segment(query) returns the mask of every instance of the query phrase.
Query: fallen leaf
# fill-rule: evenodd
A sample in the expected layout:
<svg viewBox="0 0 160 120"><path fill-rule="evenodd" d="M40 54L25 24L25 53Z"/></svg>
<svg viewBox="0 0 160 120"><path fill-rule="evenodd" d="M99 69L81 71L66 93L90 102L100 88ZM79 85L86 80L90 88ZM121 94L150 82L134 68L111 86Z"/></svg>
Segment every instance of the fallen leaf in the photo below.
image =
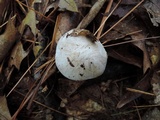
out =
<svg viewBox="0 0 160 120"><path fill-rule="evenodd" d="M28 52L24 51L21 41L20 43L19 41L13 49L10 57L9 66L10 66L14 65L19 71L20 67L22 61L28 54Z"/></svg>
<svg viewBox="0 0 160 120"><path fill-rule="evenodd" d="M143 51L143 73L145 73L149 67L150 68L151 68L151 64L149 56L145 43L145 39L146 38L142 33L139 33L131 36L133 40L134 39L144 39L144 40L138 41L139 42L134 42L133 44Z"/></svg>
<svg viewBox="0 0 160 120"><path fill-rule="evenodd" d="M1 35L0 36L0 62L5 58L9 51L12 46L18 37L18 32L14 25L13 19L12 21L11 18L8 22L5 32Z"/></svg>
<svg viewBox="0 0 160 120"><path fill-rule="evenodd" d="M147 11L151 21L152 22L154 26L158 27L160 23L160 6L159 8L160 4L159 0L153 0L151 1L146 1L144 4L144 6Z"/></svg>
<svg viewBox="0 0 160 120"><path fill-rule="evenodd" d="M153 70L148 70L141 80L136 84L133 88L138 90L145 91L149 89L150 87L150 80L152 76L153 72ZM117 108L121 108L122 107L128 103L132 101L141 96L141 93L136 93L128 91L127 92L127 93L123 95L121 99L117 105Z"/></svg>
<svg viewBox="0 0 160 120"><path fill-rule="evenodd" d="M58 5L61 9L65 9L73 12L78 12L78 9L76 4L74 0L60 0Z"/></svg>
<svg viewBox="0 0 160 120"><path fill-rule="evenodd" d="M145 42L146 42L145 39L147 35L144 31L147 29L144 28L138 23L139 21L132 19L134 20L130 20L130 18L127 19L117 25L114 29L114 32L112 29L112 34L110 33L106 35L103 39L107 39L106 41L102 40L104 41L101 41L105 43L111 41L116 42L117 39L116 38L121 38L119 39L125 41L125 37L127 37L129 35L132 39L133 40L137 40L136 42L132 42L132 44L138 48L143 52L143 57L142 55L143 61L142 65L139 66L143 66L143 73L145 73L148 68L151 68L151 64L150 59L148 54L149 54L147 50ZM142 31L140 32L134 32L136 31ZM116 36L116 37L115 39L114 36ZM127 64L129 62L128 60ZM117 33L118 35L115 34ZM130 34L133 33L135 34ZM130 59L129 57L128 59Z"/></svg>
<svg viewBox="0 0 160 120"><path fill-rule="evenodd" d="M56 23L54 29L52 40L52 43L50 49L49 55L52 56L54 55L52 54L56 51L53 51L56 43L57 43L59 39L63 34L72 29L76 27L78 24L80 20L80 15L77 13L72 13L68 11L64 11L66 12L61 13L57 16Z"/></svg>
<svg viewBox="0 0 160 120"><path fill-rule="evenodd" d="M147 45L149 50L149 54L151 61L151 62L154 67L157 63L158 65L158 63L160 60L160 46L158 42L157 40L157 42L147 41L146 44Z"/></svg>
<svg viewBox="0 0 160 120"><path fill-rule="evenodd" d="M160 112L158 108L156 107L153 109L148 109L148 111L142 116L141 120L159 120L160 116Z"/></svg>
<svg viewBox="0 0 160 120"><path fill-rule="evenodd" d="M58 2L60 1L48 1L52 3L49 3L49 4L46 9L45 12L45 13L49 12L49 10L54 8L55 10L58 6Z"/></svg>
<svg viewBox="0 0 160 120"><path fill-rule="evenodd" d="M132 9L134 5L135 5L140 1L134 0L122 0L121 3L118 8L114 11L113 15L118 15L119 17L123 17L125 15Z"/></svg>
<svg viewBox="0 0 160 120"><path fill-rule="evenodd" d="M93 113L98 112L105 110L104 106L103 106L96 102L91 99L87 98L88 97L83 97L83 95L77 94L75 95L70 98L66 100L61 101L63 102L64 105L65 103L66 109L66 113L72 116L76 116L80 119L88 119L86 118L90 116L89 115L87 116L85 116L86 113ZM73 119L73 117L69 117L68 119Z"/></svg>
<svg viewBox="0 0 160 120"><path fill-rule="evenodd" d="M109 52L108 51L109 56L110 56L118 60L120 60L124 62L129 64L134 65L140 68L142 67L142 59L139 57L135 55L134 55L130 52L129 52L132 47L128 45L129 46L125 45L125 47L123 46L119 46L115 48L112 49L112 48L108 50Z"/></svg>
<svg viewBox="0 0 160 120"><path fill-rule="evenodd" d="M61 79L58 80L58 88L57 92L59 97L62 98L68 98L69 97L76 92L76 90L85 82L83 81L77 81L79 82L75 81L69 81L71 80L61 78Z"/></svg>
<svg viewBox="0 0 160 120"><path fill-rule="evenodd" d="M39 45L35 45L33 46L33 50L34 56L38 57L37 56L39 55L41 49L42 51L43 47Z"/></svg>
<svg viewBox="0 0 160 120"><path fill-rule="evenodd" d="M19 25L19 29L18 29L21 34L23 34L23 32L27 24L31 29L31 30L34 35L35 36L38 31L36 27L37 20L36 22L36 16L35 11L31 10L30 9L26 16L23 20L20 26Z"/></svg>
<svg viewBox="0 0 160 120"><path fill-rule="evenodd" d="M11 116L9 111L8 108L6 98L5 96L0 96L0 120L11 120Z"/></svg>

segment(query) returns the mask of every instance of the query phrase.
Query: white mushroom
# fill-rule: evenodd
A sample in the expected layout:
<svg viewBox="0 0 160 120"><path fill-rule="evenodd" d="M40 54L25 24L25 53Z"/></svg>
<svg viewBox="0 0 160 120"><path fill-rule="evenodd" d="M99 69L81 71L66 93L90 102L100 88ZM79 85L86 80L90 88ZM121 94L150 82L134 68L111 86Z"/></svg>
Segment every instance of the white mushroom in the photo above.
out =
<svg viewBox="0 0 160 120"><path fill-rule="evenodd" d="M55 58L56 65L58 69L62 74L63 75L69 79L74 80L85 80L95 78L103 74L104 71L107 63L107 57L108 59L107 53L104 48L100 41L97 41L93 34L88 31L89 30L79 29L72 29L64 34L59 40L57 44Z"/></svg>

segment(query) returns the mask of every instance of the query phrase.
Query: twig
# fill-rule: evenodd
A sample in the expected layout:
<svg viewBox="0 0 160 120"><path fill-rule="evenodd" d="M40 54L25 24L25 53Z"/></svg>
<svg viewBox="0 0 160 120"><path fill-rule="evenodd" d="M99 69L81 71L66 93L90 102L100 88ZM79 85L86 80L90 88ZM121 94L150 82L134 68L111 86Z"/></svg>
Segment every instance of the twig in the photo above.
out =
<svg viewBox="0 0 160 120"><path fill-rule="evenodd" d="M32 10L36 13L41 16L54 23L56 22L51 19L47 17L41 13L26 5L18 0L15 0L19 3L17 4L20 4L30 9L31 10Z"/></svg>
<svg viewBox="0 0 160 120"><path fill-rule="evenodd" d="M107 0L98 0L92 7L89 12L82 20L79 24L77 28L82 29L82 28L86 28L88 25L95 17L102 7L106 1Z"/></svg>
<svg viewBox="0 0 160 120"><path fill-rule="evenodd" d="M47 50L51 43L51 41L42 52L37 58L29 67L25 72L14 86L9 92L6 96L7 97L10 95L20 82L21 82L24 77L28 72L34 65L38 60L41 55Z"/></svg>
<svg viewBox="0 0 160 120"><path fill-rule="evenodd" d="M130 88L126 88L127 91L138 93L147 95L154 96L155 96L155 94L147 92L141 90Z"/></svg>
<svg viewBox="0 0 160 120"><path fill-rule="evenodd" d="M145 1L143 0L141 1L134 7L123 17L117 22L109 29L104 33L101 35L99 39L103 37L105 35L117 25L122 21L129 15L138 7Z"/></svg>
<svg viewBox="0 0 160 120"><path fill-rule="evenodd" d="M144 40L155 39L160 38L160 36L156 36L154 37L150 37L143 39L145 38L141 39L137 39L123 42L113 44L109 45L105 45L104 47L110 47L119 45L133 42Z"/></svg>
<svg viewBox="0 0 160 120"><path fill-rule="evenodd" d="M107 16L103 15L103 16L100 26L97 31L98 31L97 38L98 40L100 36L104 27L104 25L109 17L110 17L111 14L110 14ZM105 11L105 14L108 14L111 8L113 1L114 0L110 0L108 5Z"/></svg>

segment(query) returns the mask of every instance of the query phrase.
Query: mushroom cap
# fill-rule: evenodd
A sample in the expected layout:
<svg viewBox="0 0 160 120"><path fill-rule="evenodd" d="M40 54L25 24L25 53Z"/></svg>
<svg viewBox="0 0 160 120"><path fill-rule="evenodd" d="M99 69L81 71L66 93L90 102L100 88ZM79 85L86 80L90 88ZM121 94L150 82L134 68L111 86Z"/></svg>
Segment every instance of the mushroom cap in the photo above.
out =
<svg viewBox="0 0 160 120"><path fill-rule="evenodd" d="M108 59L107 53L104 48L100 41L95 40L96 38L87 30L82 29L76 30L78 29L72 29L64 34L59 40L57 44L55 58L56 65L59 71L67 78L71 80L86 80L98 77L98 76L102 75L105 69L107 62L107 57Z"/></svg>

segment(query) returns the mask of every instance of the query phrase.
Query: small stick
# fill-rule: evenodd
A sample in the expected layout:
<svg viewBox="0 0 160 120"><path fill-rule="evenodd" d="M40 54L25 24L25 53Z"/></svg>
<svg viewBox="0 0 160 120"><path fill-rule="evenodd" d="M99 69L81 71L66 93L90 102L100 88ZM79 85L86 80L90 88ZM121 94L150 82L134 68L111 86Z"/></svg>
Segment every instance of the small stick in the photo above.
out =
<svg viewBox="0 0 160 120"><path fill-rule="evenodd" d="M154 37L150 37L143 39L145 38L141 39L136 39L128 41L126 41L122 42L109 45L105 45L104 47L110 47L124 44L133 42L147 40L160 38L160 36L156 36Z"/></svg>
<svg viewBox="0 0 160 120"><path fill-rule="evenodd" d="M138 93L147 95L154 96L155 96L155 94L147 92L144 91L131 88L126 88L127 91Z"/></svg>
<svg viewBox="0 0 160 120"><path fill-rule="evenodd" d="M100 35L102 34L102 31L104 27L104 25L108 19L112 14L121 2L123 0L119 0L119 2L117 4L109 14L107 17L103 17L102 21L100 26L94 34L95 35L96 35L98 31L97 39L100 39ZM105 12L106 14L106 11ZM104 20L103 21L103 19L104 19Z"/></svg>
<svg viewBox="0 0 160 120"><path fill-rule="evenodd" d="M103 37L105 35L117 25L122 21L129 15L138 7L145 1L143 0L141 1L134 7L123 17L116 23L109 29L104 33L101 35L99 39Z"/></svg>
<svg viewBox="0 0 160 120"><path fill-rule="evenodd" d="M28 72L34 65L38 60L40 56L43 56L41 55L45 53L44 52L48 49L49 45L50 47L51 41L42 52L37 58L30 66L25 72L14 86L9 92L6 96L7 98L9 96L18 85L22 80L24 77Z"/></svg>
<svg viewBox="0 0 160 120"><path fill-rule="evenodd" d="M20 1L18 0L16 0L17 3L22 5L27 8L34 11L35 13L39 15L52 22L54 23L56 22L51 19L47 17L41 13L26 5Z"/></svg>
<svg viewBox="0 0 160 120"><path fill-rule="evenodd" d="M77 27L79 29L83 29L87 27L89 23L93 20L102 7L106 1L107 0L98 0L92 7L89 12L82 20Z"/></svg>
<svg viewBox="0 0 160 120"><path fill-rule="evenodd" d="M96 32L94 33L97 34L97 37L98 39L101 34L104 27L105 22L106 22L109 17L109 15L107 16L103 16L100 26ZM110 0L108 6L106 7L105 14L108 14L110 11L113 1L114 0ZM97 33L98 31L98 35Z"/></svg>

